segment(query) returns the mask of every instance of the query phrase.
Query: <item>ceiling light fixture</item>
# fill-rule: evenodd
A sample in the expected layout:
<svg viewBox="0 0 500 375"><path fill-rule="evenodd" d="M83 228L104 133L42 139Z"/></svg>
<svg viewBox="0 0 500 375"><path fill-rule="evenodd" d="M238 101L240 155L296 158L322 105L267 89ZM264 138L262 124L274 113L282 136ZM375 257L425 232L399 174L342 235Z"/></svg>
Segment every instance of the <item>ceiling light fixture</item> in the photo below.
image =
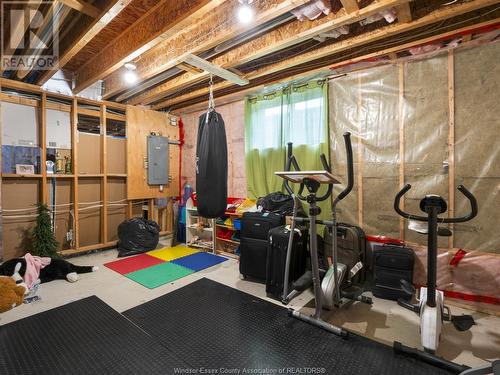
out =
<svg viewBox="0 0 500 375"><path fill-rule="evenodd" d="M137 82L138 78L138 77L135 71L137 68L135 64L131 62L127 62L129 63L124 64L124 66L126 70L124 74L124 79L127 84L133 84Z"/></svg>
<svg viewBox="0 0 500 375"><path fill-rule="evenodd" d="M254 18L254 9L250 6L253 2L253 0L239 0L240 4L241 4L238 10L237 14L239 22L246 25L252 22Z"/></svg>

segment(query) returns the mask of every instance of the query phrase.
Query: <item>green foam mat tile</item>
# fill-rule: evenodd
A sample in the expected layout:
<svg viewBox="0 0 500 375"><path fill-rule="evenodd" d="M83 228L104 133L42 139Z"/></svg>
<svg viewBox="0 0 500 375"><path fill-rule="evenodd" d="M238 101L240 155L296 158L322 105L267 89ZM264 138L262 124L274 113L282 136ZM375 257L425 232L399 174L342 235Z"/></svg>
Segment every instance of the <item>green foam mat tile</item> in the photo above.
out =
<svg viewBox="0 0 500 375"><path fill-rule="evenodd" d="M194 271L178 265L176 264L167 262L153 266L137 271L126 274L125 276L130 279L150 289L152 289L194 273Z"/></svg>

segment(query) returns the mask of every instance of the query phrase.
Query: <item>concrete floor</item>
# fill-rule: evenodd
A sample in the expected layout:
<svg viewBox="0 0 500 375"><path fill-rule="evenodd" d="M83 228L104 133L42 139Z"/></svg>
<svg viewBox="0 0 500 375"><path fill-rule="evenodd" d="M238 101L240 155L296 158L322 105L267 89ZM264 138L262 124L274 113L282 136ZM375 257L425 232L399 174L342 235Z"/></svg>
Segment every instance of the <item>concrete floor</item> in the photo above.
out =
<svg viewBox="0 0 500 375"><path fill-rule="evenodd" d="M0 315L0 325L8 323L88 296L95 295L120 312L143 303L191 283L196 280L205 277L265 299L274 303L280 303L266 297L264 285L239 279L238 262L234 259L154 289L150 290L101 265L116 259L116 249L69 259L75 264L99 266L99 271L89 274L80 275L80 280L75 283L59 280L44 284L40 287L38 295L43 299L31 304L26 304ZM357 303L347 309L331 312L325 312L324 319L332 323L389 345L395 340L412 347L419 347L419 320L417 315L399 306L394 302L375 298L373 306ZM476 325L468 332L457 332L450 323L445 325L438 354L450 360L471 366L477 366L489 361L500 358L500 318L480 313L472 312ZM290 307L311 313L314 305L312 292L306 292L291 302ZM472 313L467 310L452 308L452 314Z"/></svg>

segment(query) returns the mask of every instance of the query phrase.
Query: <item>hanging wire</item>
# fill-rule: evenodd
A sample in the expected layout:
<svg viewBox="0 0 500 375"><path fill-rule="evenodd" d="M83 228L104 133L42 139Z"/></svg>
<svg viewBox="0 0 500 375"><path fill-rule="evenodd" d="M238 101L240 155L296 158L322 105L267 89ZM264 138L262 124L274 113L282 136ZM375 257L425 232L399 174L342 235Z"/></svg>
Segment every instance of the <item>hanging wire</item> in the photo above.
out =
<svg viewBox="0 0 500 375"><path fill-rule="evenodd" d="M210 76L209 85L209 93L208 108L206 118L206 124L208 124L210 115L210 113L214 111L215 109L215 103L213 91L213 85L214 87L213 80L213 76L211 72Z"/></svg>

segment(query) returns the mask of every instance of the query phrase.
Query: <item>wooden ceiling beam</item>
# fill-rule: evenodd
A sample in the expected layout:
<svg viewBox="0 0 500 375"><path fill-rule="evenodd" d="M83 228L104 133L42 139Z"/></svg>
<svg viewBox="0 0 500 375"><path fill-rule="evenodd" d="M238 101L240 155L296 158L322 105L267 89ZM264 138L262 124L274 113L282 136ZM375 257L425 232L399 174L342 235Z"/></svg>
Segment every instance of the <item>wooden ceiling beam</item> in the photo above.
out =
<svg viewBox="0 0 500 375"><path fill-rule="evenodd" d="M480 9L495 4L500 3L500 0L473 0L466 3L459 3L438 9L420 18L409 23L402 23L392 24L376 30L321 48L305 53L293 58L259 69L248 74L246 78L250 80L250 85L252 85L252 80L280 72L283 72L299 65L326 57L349 49L356 48L369 43L386 38L418 28ZM190 100L194 98L208 94L208 88L201 88L203 89L194 90L187 94L165 100L152 106L152 109L156 110L171 107ZM435 40L440 38L432 36L427 38L388 49L382 50L380 55L387 55L388 53L400 51L409 48L408 45L418 45L427 42L427 40ZM214 91L225 89L235 85L227 82L222 82L214 85ZM439 35L455 35L460 30L455 30ZM490 25L498 22L498 20L484 22L482 26ZM470 30L471 26L460 29L461 30ZM324 69L330 65L326 64L320 69ZM349 61L343 61L341 64L350 63Z"/></svg>
<svg viewBox="0 0 500 375"><path fill-rule="evenodd" d="M81 0L57 0L59 1L65 5L71 8L89 16L93 18L97 18L99 15L101 11L99 9L92 5Z"/></svg>
<svg viewBox="0 0 500 375"><path fill-rule="evenodd" d="M359 10L359 6L357 2L357 0L340 0L343 6L348 13L351 13L356 11Z"/></svg>
<svg viewBox="0 0 500 375"><path fill-rule="evenodd" d="M330 64L288 77L286 81L293 82L293 80L312 78L322 73L328 73L337 69L332 76L355 72L367 68L364 66L350 68L353 64L368 60L382 56L396 54L414 47L451 37L462 32L466 32L471 30L471 26L467 26L459 29L450 31L401 45L377 51L331 65ZM237 101L242 100L247 96L261 94L263 90L271 90L275 85L279 85L284 79L280 78L262 85L253 86L234 93L215 97L216 105L222 105ZM206 109L206 103L200 101L196 103L174 109L171 113L178 116ZM483 22L473 27L479 29L500 23L500 17L489 21Z"/></svg>
<svg viewBox="0 0 500 375"><path fill-rule="evenodd" d="M78 93L95 82L107 76L127 62L133 60L163 41L187 29L201 18L206 16L211 11L226 0L199 0L183 1L162 0L112 41L108 44L107 48L96 55L77 70L76 75L76 85L73 93Z"/></svg>
<svg viewBox="0 0 500 375"><path fill-rule="evenodd" d="M137 64L136 72L141 82L153 77L175 66L183 61L185 56L208 50L236 37L242 33L265 23L295 8L308 2L310 0L265 0L252 3L255 14L253 22L249 25L243 25L234 17L240 5L238 1L228 1L216 8L209 14L190 29L186 30L172 38L164 41L156 47L143 54ZM106 80L104 97L109 98L126 89L127 85L123 80L123 71L119 70L109 76Z"/></svg>
<svg viewBox="0 0 500 375"><path fill-rule="evenodd" d="M403 23L407 23L412 21L412 17L410 5L409 3L396 7L396 11L398 22Z"/></svg>
<svg viewBox="0 0 500 375"><path fill-rule="evenodd" d="M275 29L216 58L211 62L221 67L228 68L247 63L269 54L282 50L344 25L352 24L381 11L407 2L409 0L378 0L352 14L347 13L343 10L314 21L305 22L295 21L281 26ZM149 104L180 88L200 81L208 76L206 73L196 74L189 73L172 79L131 99L129 104Z"/></svg>
<svg viewBox="0 0 500 375"><path fill-rule="evenodd" d="M186 63L179 63L177 66L178 68L187 72L190 73L196 74L203 73L203 70Z"/></svg>
<svg viewBox="0 0 500 375"><path fill-rule="evenodd" d="M108 2L106 7L80 34L75 40L66 50L61 52L55 69L45 71L36 82L40 86L46 83L57 71L57 70L62 68L78 53L100 32L127 6L133 1L131 0L113 0Z"/></svg>

